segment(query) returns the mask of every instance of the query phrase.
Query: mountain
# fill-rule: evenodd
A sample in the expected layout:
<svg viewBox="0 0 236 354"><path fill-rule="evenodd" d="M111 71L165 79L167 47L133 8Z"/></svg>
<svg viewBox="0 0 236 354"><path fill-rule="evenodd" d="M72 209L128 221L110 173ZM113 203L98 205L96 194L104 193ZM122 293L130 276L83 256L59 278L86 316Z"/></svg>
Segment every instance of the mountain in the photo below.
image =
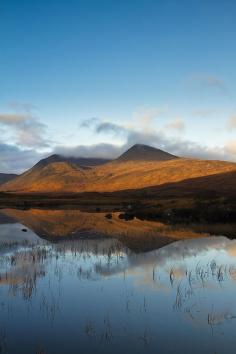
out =
<svg viewBox="0 0 236 354"><path fill-rule="evenodd" d="M0 173L0 185L1 185L15 178L16 176L17 178L17 174L12 174Z"/></svg>
<svg viewBox="0 0 236 354"><path fill-rule="evenodd" d="M55 157L41 161L32 168L21 175L1 186L1 191L19 192L32 193L30 192L41 193L54 192L67 193L91 191L96 192L111 192L115 191L139 189L150 187L156 187L191 179L191 188L194 188L194 180L200 177L231 173L236 171L236 163L180 158L154 148L143 145L135 145L116 160L99 165L93 166L84 166L76 164L71 161L60 161L59 163ZM209 183L204 188L211 188ZM233 186L236 181L232 181Z"/></svg>
<svg viewBox="0 0 236 354"><path fill-rule="evenodd" d="M100 158L93 158L73 157L66 157L61 155L55 154L52 155L39 161L35 166L36 167L43 167L48 165L52 163L59 162L65 162L73 164L80 166L95 166L103 164L108 162L112 160Z"/></svg>
<svg viewBox="0 0 236 354"><path fill-rule="evenodd" d="M55 154L41 160L33 166L33 167L17 177L15 182L11 184L6 183L3 188L12 191L34 191L49 190L52 192L60 190L72 190L68 187L76 184L76 189L83 188L85 181L85 170L95 166L97 166L108 163L111 160L100 158L67 157ZM2 191L2 185L0 188Z"/></svg>
<svg viewBox="0 0 236 354"><path fill-rule="evenodd" d="M173 159L177 157L159 149L149 146L141 144L136 144L133 146L114 161L162 161L169 160ZM92 166L96 166L104 164L112 161L111 159L97 158L70 157L63 156L58 154L54 154L40 161L33 167L43 167L48 165L54 163L64 162L76 165L82 167Z"/></svg>
<svg viewBox="0 0 236 354"><path fill-rule="evenodd" d="M149 146L141 144L135 144L118 158L117 161L165 161L170 160L178 158L177 157L173 155L159 149Z"/></svg>

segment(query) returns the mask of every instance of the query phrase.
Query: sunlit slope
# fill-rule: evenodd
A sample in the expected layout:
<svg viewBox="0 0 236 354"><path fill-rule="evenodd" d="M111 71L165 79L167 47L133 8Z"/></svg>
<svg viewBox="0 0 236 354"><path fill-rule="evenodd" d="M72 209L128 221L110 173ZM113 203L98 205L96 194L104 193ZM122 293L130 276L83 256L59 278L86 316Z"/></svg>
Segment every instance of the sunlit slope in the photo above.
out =
<svg viewBox="0 0 236 354"><path fill-rule="evenodd" d="M157 186L204 176L227 173L227 172L236 171L236 164L220 161L210 161L187 159L179 159L181 158L167 161L151 161L147 162L143 161L136 162L132 161L120 163L112 163L102 166L97 170L98 180L96 184L96 188L92 189L92 184L87 185L88 190L106 191L115 191L129 189L138 189L153 186Z"/></svg>
<svg viewBox="0 0 236 354"><path fill-rule="evenodd" d="M224 174L236 171L236 164L234 163L219 161L210 161L178 158L165 161L115 161L100 166L96 166L88 168L82 168L72 164L60 162L61 163L53 163L41 168L34 168L13 180L1 186L1 190L15 192L73 192L96 191L103 192L110 191L116 191L130 189L137 189L154 186L160 186L169 183L173 183L195 178L220 174ZM236 181L231 181L233 186ZM211 188L208 185L202 187ZM194 184L193 179L190 183Z"/></svg>
<svg viewBox="0 0 236 354"><path fill-rule="evenodd" d="M4 190L15 191L21 192L22 191L36 191L51 191L51 192L63 190L67 190L69 186L77 185L77 188L83 188L83 184L85 183L86 179L85 173L86 169L84 170L75 165L64 162L56 162L48 165L36 168L34 167L16 178L12 181L4 185Z"/></svg>

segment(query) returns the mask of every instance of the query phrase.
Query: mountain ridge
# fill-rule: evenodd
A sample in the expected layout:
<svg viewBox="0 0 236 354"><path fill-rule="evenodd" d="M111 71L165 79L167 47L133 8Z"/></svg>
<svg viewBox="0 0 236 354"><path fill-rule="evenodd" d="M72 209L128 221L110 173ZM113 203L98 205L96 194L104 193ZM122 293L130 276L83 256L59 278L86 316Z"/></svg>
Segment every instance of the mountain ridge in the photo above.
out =
<svg viewBox="0 0 236 354"><path fill-rule="evenodd" d="M60 162L69 162L76 165L83 166L95 166L106 163L111 161L110 159L100 158L96 158L90 157L92 158L79 157L75 157L71 156L67 157L59 154L53 154L41 160L32 167L42 167L47 165L51 163Z"/></svg>
<svg viewBox="0 0 236 354"><path fill-rule="evenodd" d="M49 162L50 158L42 160L27 171L13 180L4 184L0 188L1 191L22 193L63 192L67 193L92 192L111 192L123 190L139 189L163 185L163 184L179 182L188 179L236 171L236 163L182 158L169 154L166 152L146 145L136 144L115 160L93 166L82 166L74 163L70 160L62 161L58 161L58 157L51 158L54 162Z"/></svg>

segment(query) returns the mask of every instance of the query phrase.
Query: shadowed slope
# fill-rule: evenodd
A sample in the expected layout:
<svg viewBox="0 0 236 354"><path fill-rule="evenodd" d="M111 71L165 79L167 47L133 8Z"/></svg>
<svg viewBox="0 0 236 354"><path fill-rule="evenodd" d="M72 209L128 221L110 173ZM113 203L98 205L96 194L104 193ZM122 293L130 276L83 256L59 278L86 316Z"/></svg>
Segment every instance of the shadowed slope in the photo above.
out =
<svg viewBox="0 0 236 354"><path fill-rule="evenodd" d="M225 173L210 174L209 175L186 179L174 182L168 182L163 184L140 189L136 190L130 191L130 193L138 196L144 194L145 196L160 197L183 197L186 195L191 195L196 197L202 195L209 196L213 195L218 196L236 197L236 169Z"/></svg>
<svg viewBox="0 0 236 354"><path fill-rule="evenodd" d="M66 157L61 155L55 154L39 161L33 168L45 167L46 166L52 163L64 162L80 166L94 166L101 165L110 161L112 161L108 159L98 158L93 158L73 157Z"/></svg>
<svg viewBox="0 0 236 354"><path fill-rule="evenodd" d="M17 177L17 174L10 174L4 173L0 173L0 185L1 185L11 180L12 180Z"/></svg>

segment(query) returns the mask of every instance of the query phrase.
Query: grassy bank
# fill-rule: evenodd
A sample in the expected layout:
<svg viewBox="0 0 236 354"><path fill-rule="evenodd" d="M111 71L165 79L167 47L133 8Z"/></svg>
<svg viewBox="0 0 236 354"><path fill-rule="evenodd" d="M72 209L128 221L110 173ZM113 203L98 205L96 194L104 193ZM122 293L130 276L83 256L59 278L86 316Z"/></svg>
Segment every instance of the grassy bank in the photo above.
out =
<svg viewBox="0 0 236 354"><path fill-rule="evenodd" d="M118 211L122 212L128 218L136 217L147 220L162 220L169 223L214 223L232 223L236 221L236 198L228 196L227 197L207 195L198 196L194 195L172 196L168 195L166 197L155 195L141 195L132 191L131 192L107 193L91 193L69 194L20 194L0 193L0 208L12 208L27 209L34 208L57 209L77 209L89 211L108 211L106 212Z"/></svg>

